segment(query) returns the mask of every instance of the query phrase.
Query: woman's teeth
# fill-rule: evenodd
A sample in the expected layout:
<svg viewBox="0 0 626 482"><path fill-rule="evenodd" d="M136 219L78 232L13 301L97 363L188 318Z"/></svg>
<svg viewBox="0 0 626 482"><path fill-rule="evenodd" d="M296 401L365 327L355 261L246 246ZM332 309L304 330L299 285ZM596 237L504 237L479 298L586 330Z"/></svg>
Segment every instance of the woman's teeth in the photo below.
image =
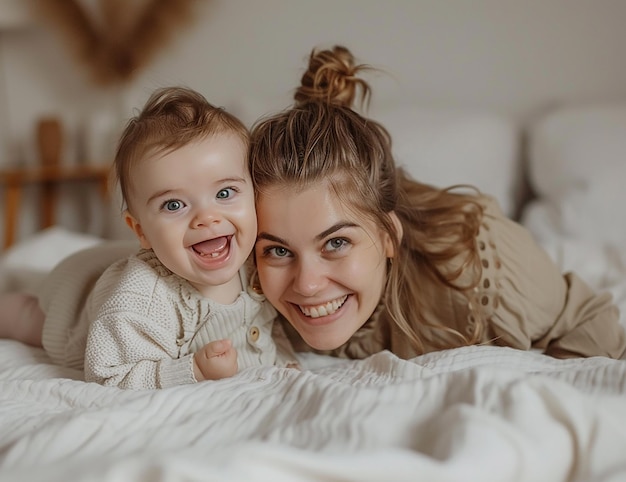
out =
<svg viewBox="0 0 626 482"><path fill-rule="evenodd" d="M347 294L345 296L318 306L304 306L298 305L302 313L306 316L313 318L330 315L336 312L343 304L347 298Z"/></svg>

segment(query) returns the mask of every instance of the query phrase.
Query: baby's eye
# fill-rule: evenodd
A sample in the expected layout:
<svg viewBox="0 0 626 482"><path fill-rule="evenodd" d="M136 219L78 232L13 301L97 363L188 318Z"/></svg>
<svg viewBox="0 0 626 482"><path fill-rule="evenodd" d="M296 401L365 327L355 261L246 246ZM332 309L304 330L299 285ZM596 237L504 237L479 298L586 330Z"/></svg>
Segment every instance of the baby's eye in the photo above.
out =
<svg viewBox="0 0 626 482"><path fill-rule="evenodd" d="M217 193L216 197L219 199L227 199L231 197L235 191L233 188L224 188L226 189L222 189Z"/></svg>
<svg viewBox="0 0 626 482"><path fill-rule="evenodd" d="M347 247L351 242L344 238L332 238L325 243L324 250L327 252L335 252Z"/></svg>
<svg viewBox="0 0 626 482"><path fill-rule="evenodd" d="M175 212L183 208L184 207L184 203L180 200L172 199L173 200L168 200L163 203L161 208L169 212Z"/></svg>

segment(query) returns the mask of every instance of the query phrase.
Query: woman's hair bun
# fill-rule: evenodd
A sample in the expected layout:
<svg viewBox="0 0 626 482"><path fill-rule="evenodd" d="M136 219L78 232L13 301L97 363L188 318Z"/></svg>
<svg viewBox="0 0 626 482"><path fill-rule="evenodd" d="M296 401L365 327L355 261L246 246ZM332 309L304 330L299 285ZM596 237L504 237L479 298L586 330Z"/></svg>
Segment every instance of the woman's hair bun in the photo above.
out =
<svg viewBox="0 0 626 482"><path fill-rule="evenodd" d="M308 68L301 78L301 85L296 91L294 97L296 104L304 104L308 102L320 101L346 107L352 107L356 96L360 89L361 102L368 101L370 94L370 87L364 80L357 77L359 71L371 69L369 66L355 63L355 58L347 48L337 45L331 49L323 50L314 50L310 53Z"/></svg>

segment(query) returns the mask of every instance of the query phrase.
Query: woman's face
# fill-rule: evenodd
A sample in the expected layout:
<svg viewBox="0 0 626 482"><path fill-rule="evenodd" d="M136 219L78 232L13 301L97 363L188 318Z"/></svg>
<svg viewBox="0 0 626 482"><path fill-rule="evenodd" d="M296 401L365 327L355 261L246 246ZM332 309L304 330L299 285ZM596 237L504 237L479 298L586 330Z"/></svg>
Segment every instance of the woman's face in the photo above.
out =
<svg viewBox="0 0 626 482"><path fill-rule="evenodd" d="M264 293L273 306L286 317L308 345L319 350L335 349L345 343L370 317L380 300L386 280L387 258L392 256L393 248L390 236L372 222L346 208L324 182L302 191L274 187L260 195L257 202L258 236L255 251L260 281Z"/></svg>

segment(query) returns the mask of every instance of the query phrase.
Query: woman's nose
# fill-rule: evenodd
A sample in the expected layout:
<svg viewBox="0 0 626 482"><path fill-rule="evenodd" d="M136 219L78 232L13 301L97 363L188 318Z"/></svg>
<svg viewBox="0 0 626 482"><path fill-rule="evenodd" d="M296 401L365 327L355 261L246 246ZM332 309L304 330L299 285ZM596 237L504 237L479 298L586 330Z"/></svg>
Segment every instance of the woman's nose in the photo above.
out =
<svg viewBox="0 0 626 482"><path fill-rule="evenodd" d="M293 283L293 290L299 294L305 296L313 296L323 290L328 281L324 268L320 262L315 260L306 260L300 259L295 272Z"/></svg>

